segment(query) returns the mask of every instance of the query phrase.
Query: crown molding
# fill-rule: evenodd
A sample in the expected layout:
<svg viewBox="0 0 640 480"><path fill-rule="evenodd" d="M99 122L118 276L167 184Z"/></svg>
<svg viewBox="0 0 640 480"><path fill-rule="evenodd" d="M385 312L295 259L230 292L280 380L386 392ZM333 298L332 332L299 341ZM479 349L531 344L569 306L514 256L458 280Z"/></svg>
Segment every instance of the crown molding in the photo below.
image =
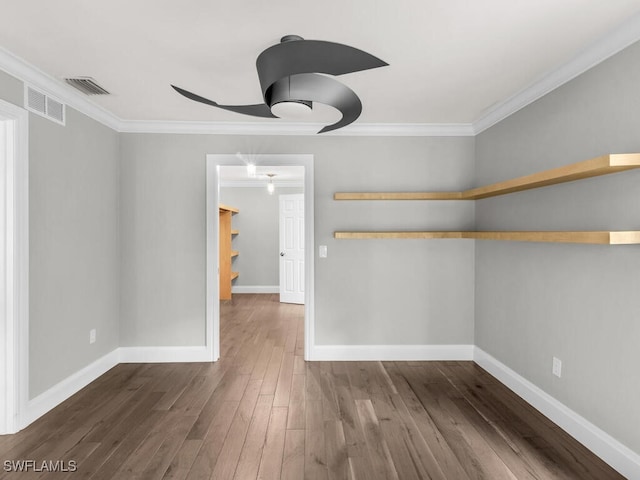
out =
<svg viewBox="0 0 640 480"><path fill-rule="evenodd" d="M328 132L329 135L342 136L422 136L426 137L433 136L475 136L475 131L473 125L469 123L451 123L441 124L419 123L356 123L335 131Z"/></svg>
<svg viewBox="0 0 640 480"><path fill-rule="evenodd" d="M233 135L293 135L316 136L318 131L325 125L319 124L283 122L278 121L268 122L198 122L176 121L133 121L125 120L120 122L119 131L125 133L200 134ZM360 123L322 134L322 136L473 136L475 132L471 124L372 123Z"/></svg>
<svg viewBox="0 0 640 480"><path fill-rule="evenodd" d="M5 49L0 46L0 69L22 81L43 91L53 97L58 99L74 109L111 128L118 131L121 121L118 117L102 107L90 101L82 94L70 87Z"/></svg>
<svg viewBox="0 0 640 480"><path fill-rule="evenodd" d="M573 59L557 68L546 73L531 84L505 100L487 109L473 123L474 133L478 134L496 124L590 69L621 51L632 44L640 40L640 14L636 14L614 30L603 36L580 51Z"/></svg>
<svg viewBox="0 0 640 480"><path fill-rule="evenodd" d="M636 14L618 27L580 51L572 60L545 74L528 86L501 102L487 109L472 123L429 124L425 123L358 123L321 135L326 136L474 136L482 132L636 42L640 40L640 14ZM126 133L199 134L232 135L302 135L315 136L324 125L286 122L210 122L124 120L89 100L80 93L0 46L0 69L15 77L44 91L66 103L70 107L119 132Z"/></svg>

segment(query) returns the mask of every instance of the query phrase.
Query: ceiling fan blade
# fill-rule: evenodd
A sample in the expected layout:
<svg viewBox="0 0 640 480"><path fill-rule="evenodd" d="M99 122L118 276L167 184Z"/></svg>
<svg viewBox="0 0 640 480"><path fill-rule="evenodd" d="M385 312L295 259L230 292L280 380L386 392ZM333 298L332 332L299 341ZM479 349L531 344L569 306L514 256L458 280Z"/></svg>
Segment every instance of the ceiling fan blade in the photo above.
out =
<svg viewBox="0 0 640 480"><path fill-rule="evenodd" d="M263 95L272 84L284 77L297 74L316 73L339 75L386 66L387 63L372 55L359 49L342 44L324 41L300 39L300 40L284 41L265 50L258 57L256 63Z"/></svg>
<svg viewBox="0 0 640 480"><path fill-rule="evenodd" d="M289 76L289 98L295 100L301 99L325 104L334 107L342 113L342 117L340 121L324 127L317 133L322 133L341 128L352 123L360 116L362 109L362 104L358 96L350 89L341 83L327 76L315 74L301 74Z"/></svg>
<svg viewBox="0 0 640 480"><path fill-rule="evenodd" d="M178 87L171 85L173 89L188 99L225 110L247 115L259 117L272 118L277 118L271 112L268 106L264 104L246 105L223 105Z"/></svg>

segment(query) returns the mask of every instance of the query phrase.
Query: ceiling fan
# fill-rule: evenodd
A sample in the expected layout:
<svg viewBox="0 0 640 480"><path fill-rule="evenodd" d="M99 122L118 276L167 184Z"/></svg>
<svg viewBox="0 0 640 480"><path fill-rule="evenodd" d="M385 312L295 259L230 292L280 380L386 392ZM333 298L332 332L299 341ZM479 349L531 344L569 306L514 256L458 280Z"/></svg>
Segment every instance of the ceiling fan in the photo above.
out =
<svg viewBox="0 0 640 480"><path fill-rule="evenodd" d="M294 34L282 37L281 42L266 49L257 58L256 65L264 103L251 105L223 105L173 85L171 85L178 93L192 100L222 109L256 117L277 118L289 116L289 112L311 112L313 102L326 104L335 108L342 113L342 118L338 122L324 127L318 133L339 129L355 121L362 111L362 103L356 94L349 88L327 75L335 76L389 65L387 63L368 53L350 46L333 42L314 40L306 40Z"/></svg>

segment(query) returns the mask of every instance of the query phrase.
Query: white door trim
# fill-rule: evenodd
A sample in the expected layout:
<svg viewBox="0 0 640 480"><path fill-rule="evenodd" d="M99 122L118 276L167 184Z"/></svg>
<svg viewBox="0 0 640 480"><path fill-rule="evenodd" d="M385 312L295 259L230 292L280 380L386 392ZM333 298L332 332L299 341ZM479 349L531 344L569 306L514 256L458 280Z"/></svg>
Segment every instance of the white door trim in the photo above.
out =
<svg viewBox="0 0 640 480"><path fill-rule="evenodd" d="M2 254L5 261L0 298L0 366L0 394L2 398L0 410L0 434L15 433L25 426L28 397L28 381L29 283L28 275L29 270L28 143L28 114L26 110L0 99L0 128L7 137L6 148L0 156L4 160L0 166L0 176L3 211L0 217L0 227L2 238Z"/></svg>
<svg viewBox="0 0 640 480"><path fill-rule="evenodd" d="M206 159L206 315L205 344L213 362L220 357L219 288L218 270L219 266L218 210L219 196L219 167L227 165L246 165L241 155L229 154L207 154ZM251 158L256 165L277 166L303 166L305 170L304 186L305 212L305 314L304 332L305 342L304 356L305 360L312 360L314 341L314 260L314 157L310 154L251 154Z"/></svg>

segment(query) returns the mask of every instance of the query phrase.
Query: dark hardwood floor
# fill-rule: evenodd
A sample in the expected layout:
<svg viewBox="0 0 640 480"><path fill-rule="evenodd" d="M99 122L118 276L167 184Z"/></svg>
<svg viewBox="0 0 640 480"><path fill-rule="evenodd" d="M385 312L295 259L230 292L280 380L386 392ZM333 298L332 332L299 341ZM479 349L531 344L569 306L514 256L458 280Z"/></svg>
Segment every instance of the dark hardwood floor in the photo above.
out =
<svg viewBox="0 0 640 480"><path fill-rule="evenodd" d="M77 471L10 473L0 469L0 478L111 479L343 479L444 479L448 480L555 479L601 480L623 478L473 362L303 362L303 306L280 304L276 295L234 295L233 300L223 303L221 321L221 360L213 364L120 364L17 435L0 437L0 459L3 463L20 460L64 462L63 466L77 465Z"/></svg>

